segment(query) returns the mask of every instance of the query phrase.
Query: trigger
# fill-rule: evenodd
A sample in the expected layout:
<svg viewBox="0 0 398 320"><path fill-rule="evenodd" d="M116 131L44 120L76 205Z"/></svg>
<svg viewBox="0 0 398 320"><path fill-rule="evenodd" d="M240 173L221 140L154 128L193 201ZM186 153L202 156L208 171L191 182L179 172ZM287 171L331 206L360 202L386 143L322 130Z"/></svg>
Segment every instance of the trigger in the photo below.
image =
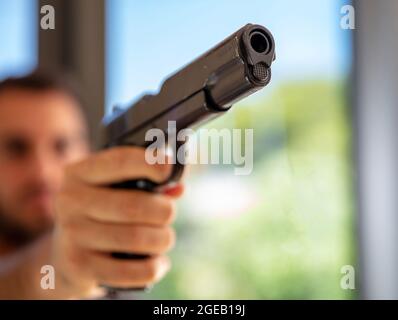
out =
<svg viewBox="0 0 398 320"><path fill-rule="evenodd" d="M178 160L177 155L177 150L180 150L180 148L185 148L186 144L182 142L177 142L172 151L174 154L174 159L175 163L173 163L172 171L169 177L156 188L157 191L162 191L163 187L165 186L169 187L174 185L178 183L181 178L183 174L185 165Z"/></svg>
<svg viewBox="0 0 398 320"><path fill-rule="evenodd" d="M185 166L177 161L177 163L173 165L171 174L168 179L161 183L159 185L155 190L161 192L165 187L170 188L170 186L172 186L178 183L181 178L184 171L184 168Z"/></svg>

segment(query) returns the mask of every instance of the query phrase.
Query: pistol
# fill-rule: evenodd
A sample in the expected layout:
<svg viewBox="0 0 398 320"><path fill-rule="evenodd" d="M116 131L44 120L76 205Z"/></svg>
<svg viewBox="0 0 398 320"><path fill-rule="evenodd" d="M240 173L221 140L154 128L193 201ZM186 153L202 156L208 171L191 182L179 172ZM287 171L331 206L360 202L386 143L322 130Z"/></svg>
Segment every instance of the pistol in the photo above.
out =
<svg viewBox="0 0 398 320"><path fill-rule="evenodd" d="M202 55L166 79L156 95L145 95L123 111L119 110L109 117L104 119L101 128L101 148L107 148L124 145L146 147L152 142L144 140L147 131L154 128L162 130L167 138L168 134L168 121L175 121L177 131L187 128L194 128L229 111L234 103L265 87L271 80L271 65L275 58L275 46L274 39L270 31L261 25L247 24ZM171 176L161 184L156 183L144 178L135 180L119 181L110 186L114 188L138 189L154 193L161 186L178 181L183 171L184 165L178 162L173 167ZM111 254L114 258L125 259L145 259L147 255L120 252Z"/></svg>

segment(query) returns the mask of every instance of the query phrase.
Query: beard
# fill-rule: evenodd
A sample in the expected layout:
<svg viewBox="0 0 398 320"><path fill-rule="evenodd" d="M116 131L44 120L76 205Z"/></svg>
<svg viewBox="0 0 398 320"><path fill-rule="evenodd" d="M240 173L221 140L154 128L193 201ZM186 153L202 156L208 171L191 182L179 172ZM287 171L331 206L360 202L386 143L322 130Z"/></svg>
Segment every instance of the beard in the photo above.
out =
<svg viewBox="0 0 398 320"><path fill-rule="evenodd" d="M53 221L52 214L49 213L49 208L45 208L37 205L35 207L32 203L34 199L44 194L54 194L47 189L47 188L40 185L32 185L26 187L12 203L0 199L0 239L13 246L23 246L34 241L53 228Z"/></svg>
<svg viewBox="0 0 398 320"><path fill-rule="evenodd" d="M32 230L31 228L28 228L18 221L11 219L7 216L3 215L0 208L0 238L8 244L14 246L23 246L34 241L44 234L51 230L53 226L53 223L47 222L39 229Z"/></svg>

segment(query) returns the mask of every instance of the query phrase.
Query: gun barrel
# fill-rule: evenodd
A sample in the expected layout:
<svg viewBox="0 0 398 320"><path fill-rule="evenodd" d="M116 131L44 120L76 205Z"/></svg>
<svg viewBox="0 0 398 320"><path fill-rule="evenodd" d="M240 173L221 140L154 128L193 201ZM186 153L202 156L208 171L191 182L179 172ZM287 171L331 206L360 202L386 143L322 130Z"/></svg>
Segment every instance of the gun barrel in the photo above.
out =
<svg viewBox="0 0 398 320"><path fill-rule="evenodd" d="M264 87L269 83L271 76L271 65L275 57L275 45L273 37L269 30L260 25L248 24L172 75L164 81L159 92L155 95L146 95L125 110L121 113L104 120L102 128L103 147L128 144L140 146L146 146L145 133L148 129L159 128L167 134L167 121L176 121L177 129L191 127L220 115L229 109L236 102Z"/></svg>

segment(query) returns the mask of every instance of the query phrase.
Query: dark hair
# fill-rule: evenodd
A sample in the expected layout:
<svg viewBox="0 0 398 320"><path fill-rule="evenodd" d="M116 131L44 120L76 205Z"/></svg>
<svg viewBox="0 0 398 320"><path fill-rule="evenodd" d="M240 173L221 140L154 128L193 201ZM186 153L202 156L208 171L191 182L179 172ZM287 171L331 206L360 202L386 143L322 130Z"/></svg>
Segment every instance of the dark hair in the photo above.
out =
<svg viewBox="0 0 398 320"><path fill-rule="evenodd" d="M76 82L71 80L70 76L61 76L54 74L45 73L41 71L34 71L34 72L22 77L13 77L7 78L0 82L0 93L5 90L10 89L22 89L38 91L56 90L65 93L75 99L83 109L82 97L79 92Z"/></svg>
<svg viewBox="0 0 398 320"><path fill-rule="evenodd" d="M36 71L25 76L19 77L10 77L0 82L0 94L6 90L11 89L33 90L38 92L52 90L62 92L74 99L82 112L84 120L88 128L89 126L88 115L84 107L83 99L79 92L77 82L72 79L69 75L65 75L61 76L56 74L45 73L41 71ZM88 138L90 141L90 137L88 133Z"/></svg>

